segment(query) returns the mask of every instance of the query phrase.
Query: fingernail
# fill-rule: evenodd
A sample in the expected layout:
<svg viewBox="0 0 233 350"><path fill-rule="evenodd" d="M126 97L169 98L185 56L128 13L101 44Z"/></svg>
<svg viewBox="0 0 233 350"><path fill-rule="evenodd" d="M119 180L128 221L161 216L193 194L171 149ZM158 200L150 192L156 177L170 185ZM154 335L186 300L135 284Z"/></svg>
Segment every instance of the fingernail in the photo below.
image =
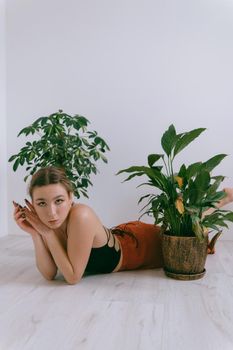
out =
<svg viewBox="0 0 233 350"><path fill-rule="evenodd" d="M30 202L26 199L24 199L26 203L28 203Z"/></svg>
<svg viewBox="0 0 233 350"><path fill-rule="evenodd" d="M23 207L18 203L13 201L13 204L18 207L21 208Z"/></svg>

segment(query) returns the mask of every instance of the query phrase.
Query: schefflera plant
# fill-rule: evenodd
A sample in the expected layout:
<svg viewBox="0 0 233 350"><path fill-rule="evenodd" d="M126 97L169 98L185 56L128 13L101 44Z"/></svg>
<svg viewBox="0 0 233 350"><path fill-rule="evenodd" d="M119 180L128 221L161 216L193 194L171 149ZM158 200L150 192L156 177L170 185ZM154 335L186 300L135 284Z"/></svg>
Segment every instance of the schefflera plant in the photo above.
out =
<svg viewBox="0 0 233 350"><path fill-rule="evenodd" d="M177 134L174 125L170 125L161 137L161 144L164 154L150 154L148 157L148 166L133 166L119 171L118 174L125 173L131 173L124 181L128 181L137 176L147 176L149 181L138 186L146 185L157 189L160 193L149 193L140 198L139 203L144 200L148 200L146 204L143 208L144 211L142 215L146 214L154 216L155 224L160 224L162 231L170 235L179 236L196 236L202 241L210 231L215 231L220 232L220 227L228 227L226 221L233 221L233 213L229 210L223 210L216 207L217 202L226 196L225 192L218 189L224 178L222 175L212 176L213 169L225 158L226 154L218 154L204 162L200 161L189 165L183 164L177 172L174 168L174 160L178 154L201 134L206 128L198 128L190 131ZM208 208L215 208L215 211L205 216L202 215Z"/></svg>
<svg viewBox="0 0 233 350"><path fill-rule="evenodd" d="M35 140L26 142L25 146L20 149L19 153L13 155L9 158L9 162L13 162L13 170L17 171L18 167L26 165L27 174L24 178L25 183L29 176L34 174L39 168L49 166L55 166L64 169L74 188L74 194L78 199L82 195L88 198L87 190L92 183L90 179L92 173L97 174L96 162L100 159L106 163L108 162L105 156L105 152L110 150L104 139L100 137L96 131L88 131L89 120L83 116L77 114L73 116L69 115L61 110L48 116L39 117L35 122L24 128L19 132L18 136L23 135L27 137L33 135Z"/></svg>

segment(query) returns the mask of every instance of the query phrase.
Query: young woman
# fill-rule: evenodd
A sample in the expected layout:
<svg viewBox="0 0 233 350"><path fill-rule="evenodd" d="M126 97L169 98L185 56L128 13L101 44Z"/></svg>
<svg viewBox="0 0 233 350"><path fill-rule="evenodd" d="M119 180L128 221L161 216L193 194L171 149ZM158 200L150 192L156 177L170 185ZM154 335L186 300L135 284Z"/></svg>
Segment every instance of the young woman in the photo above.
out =
<svg viewBox="0 0 233 350"><path fill-rule="evenodd" d="M31 235L35 247L36 265L43 276L48 280L54 279L58 270L62 273L66 281L70 284L75 284L80 280L85 272L96 273L105 273L142 268L154 268L163 266L160 236L160 230L158 226L137 221L122 224L112 229L105 228L100 220L91 208L83 204L74 204L72 187L64 172L60 169L53 167L47 167L41 169L34 174L30 183L29 192L32 203L25 199L27 206L23 207L14 202L14 219L20 228ZM218 206L224 205L233 200L233 189L225 189L227 196Z"/></svg>

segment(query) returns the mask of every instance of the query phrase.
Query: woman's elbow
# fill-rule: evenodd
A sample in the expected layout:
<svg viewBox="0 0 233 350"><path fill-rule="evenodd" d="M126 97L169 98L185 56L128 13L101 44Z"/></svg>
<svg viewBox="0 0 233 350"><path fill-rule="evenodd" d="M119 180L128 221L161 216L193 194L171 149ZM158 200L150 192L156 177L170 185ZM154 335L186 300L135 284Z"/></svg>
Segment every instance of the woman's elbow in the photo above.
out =
<svg viewBox="0 0 233 350"><path fill-rule="evenodd" d="M43 274L43 276L47 281L51 281L55 279L56 275L56 274L51 275L47 275Z"/></svg>
<svg viewBox="0 0 233 350"><path fill-rule="evenodd" d="M56 268L52 268L46 269L39 266L39 264L37 264L37 268L38 270L45 279L49 281L54 280L57 274L58 269Z"/></svg>
<svg viewBox="0 0 233 350"><path fill-rule="evenodd" d="M49 273L50 272L43 271L38 268L38 269L41 274L47 281L51 281L54 280L57 274L57 270Z"/></svg>
<svg viewBox="0 0 233 350"><path fill-rule="evenodd" d="M78 276L74 275L68 278L66 278L66 282L70 285L74 285L78 283L81 279L82 276Z"/></svg>

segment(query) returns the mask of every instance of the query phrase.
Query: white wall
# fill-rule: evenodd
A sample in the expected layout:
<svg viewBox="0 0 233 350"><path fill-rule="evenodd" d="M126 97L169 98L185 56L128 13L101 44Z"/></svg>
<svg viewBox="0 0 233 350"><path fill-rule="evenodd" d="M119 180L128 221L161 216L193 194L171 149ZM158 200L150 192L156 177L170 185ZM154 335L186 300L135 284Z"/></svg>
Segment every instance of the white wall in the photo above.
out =
<svg viewBox="0 0 233 350"><path fill-rule="evenodd" d="M233 2L225 0L100 0L96 1L64 0L11 0L7 2L8 66L8 119L11 126L8 130L8 150L9 156L17 152L26 140L15 138L20 129L34 121L38 116L47 115L61 108L69 114L79 113L91 120L91 125L110 145L112 151L108 155L109 165L99 165L100 174L92 178L94 186L89 192L90 198L89 203L97 212L105 224L110 226L125 221L138 218L140 208L136 205L138 198L147 189L136 190L136 182L121 184L123 177L114 176L118 170L134 164L145 164L148 153L161 153L160 142L161 134L171 123L175 124L179 132L198 127L208 127L207 131L180 157L180 161L192 161L205 160L217 153L228 153L228 157L219 167L219 173L226 175L225 186L232 185L233 163L232 115L233 109L232 93L233 89ZM9 189L9 201L14 198L21 202L25 196L24 170L14 173L9 165L8 185ZM17 229L9 217L10 233L15 233Z"/></svg>
<svg viewBox="0 0 233 350"><path fill-rule="evenodd" d="M7 185L6 187L7 179L7 158L6 135L6 74L6 14L6 5L4 0L0 0L0 78L0 120L1 126L0 149L0 194L0 237L6 235L7 233Z"/></svg>

